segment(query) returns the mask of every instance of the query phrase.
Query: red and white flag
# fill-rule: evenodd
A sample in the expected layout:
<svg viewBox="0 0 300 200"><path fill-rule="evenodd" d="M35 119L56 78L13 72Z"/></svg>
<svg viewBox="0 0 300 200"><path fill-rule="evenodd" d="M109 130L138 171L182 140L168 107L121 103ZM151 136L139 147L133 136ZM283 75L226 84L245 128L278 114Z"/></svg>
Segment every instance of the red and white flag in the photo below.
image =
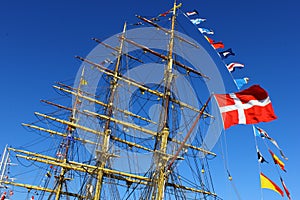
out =
<svg viewBox="0 0 300 200"><path fill-rule="evenodd" d="M240 63L234 62L231 63L227 65L227 70L228 68L229 72L233 72L235 69L236 68L243 68L244 66L245 65Z"/></svg>
<svg viewBox="0 0 300 200"><path fill-rule="evenodd" d="M187 12L185 13L189 16L192 16L198 14L198 11L194 9L193 11Z"/></svg>
<svg viewBox="0 0 300 200"><path fill-rule="evenodd" d="M267 122L273 120L277 118L275 114L269 97L267 92L262 88L258 85L254 85L249 88L242 91L236 93L222 94L216 94L214 95L217 101L222 117L223 121L224 129L226 129L233 125L242 124L255 124L261 122Z"/></svg>

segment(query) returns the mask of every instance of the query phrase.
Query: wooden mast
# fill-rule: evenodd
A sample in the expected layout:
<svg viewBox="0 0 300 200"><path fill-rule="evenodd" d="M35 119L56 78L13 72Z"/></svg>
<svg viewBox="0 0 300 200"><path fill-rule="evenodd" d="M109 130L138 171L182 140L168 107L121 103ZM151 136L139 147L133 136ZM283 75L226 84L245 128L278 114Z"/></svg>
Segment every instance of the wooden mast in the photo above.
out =
<svg viewBox="0 0 300 200"><path fill-rule="evenodd" d="M112 113L113 113L113 103L115 96L115 92L117 88L118 78L119 67L121 62L123 47L124 40L121 40L120 48L119 48L117 61L115 66L113 79L111 85L111 89L108 101L108 105L106 115L108 117L106 120L104 131L104 135L102 141L102 145L101 149L97 152L96 152L98 159L98 165L100 168L104 168L106 164L106 162L108 158L109 143L111 132L110 126ZM101 192L103 179L104 172L100 169L97 175L97 180L95 189L95 193L94 200L96 200L100 199ZM123 37L125 37L126 27L126 22L123 29L122 36Z"/></svg>
<svg viewBox="0 0 300 200"><path fill-rule="evenodd" d="M158 90L154 90L128 77L118 75L120 76L117 76L118 79L125 82L129 84L137 87L140 89L155 95L160 98L163 98L164 94ZM77 58L96 67L98 70L110 76L114 75L112 71L98 64L84 58L77 56ZM170 99L171 101L183 107L187 108L196 112L200 112L200 110L188 104L177 99L171 98ZM104 103L86 96L79 94L81 97L85 99L96 103L103 106L107 106ZM75 94L73 92L69 92L66 90L56 86L54 86L54 88L73 94ZM206 76L199 72L195 70L194 69L195 73L205 78ZM202 113L207 117L209 117L213 118L213 116L206 112ZM124 38L124 41L128 42L132 44L133 41ZM188 68L187 66L183 65L188 71L194 70L192 68ZM167 56L162 56L160 57L166 60L167 60ZM176 64L180 62L174 61L175 65ZM144 50L146 49L142 48L140 48Z"/></svg>
<svg viewBox="0 0 300 200"><path fill-rule="evenodd" d="M45 155L17 149L12 148L8 148L8 151L12 151L16 153L16 157L39 162L49 164L55 166L63 167L67 170L74 170L80 172L85 172L91 174L98 174L97 169L101 169L105 174L109 174L116 179L127 181L133 183L148 185L152 183L152 180L149 178L144 176L136 175L111 169L105 168L101 168L97 166L81 163L73 161L69 161L68 163L64 163L64 161L60 159ZM50 193L55 193L55 190L49 188L20 183L12 182L10 181L0 180L0 183L12 185L25 188L29 190L33 189L35 190L44 191ZM189 191L210 195L217 196L216 194L208 191L198 189L176 184L170 183L165 184L172 187L179 188ZM83 195L65 191L61 191L60 195L64 195L76 197L80 199L86 199L87 197Z"/></svg>
<svg viewBox="0 0 300 200"><path fill-rule="evenodd" d="M163 92L153 90L144 85L119 74L119 67L121 63L122 55L140 62L137 58L122 52L124 43L125 42L135 45L132 41L125 38L126 24L125 22L120 43L120 48L115 48L103 43L102 45L113 50L118 51L116 64L114 70L105 69L100 65L83 58L79 59L95 66L101 71L109 75L112 79L110 87L110 93L105 103L89 96L85 96L83 92L81 92L80 87L85 80L83 79L84 69L83 70L78 88L67 90L63 88L55 87L64 92L72 94L76 97L75 102L72 108L68 108L54 103L50 104L73 112L69 120L62 120L38 113L36 115L67 125L68 131L63 133L32 125L24 124L23 125L34 129L65 137L71 134L75 140L91 144L98 144L96 152L97 158L97 162L96 166L81 163L77 163L68 159L70 140L65 149L65 155L64 159L59 159L23 151L19 151L17 157L49 164L57 166L61 168L60 175L56 178L59 183L57 187L53 189L45 188L23 184L18 184L13 182L1 181L4 183L28 188L48 192L55 195L55 199L59 200L62 195L73 196L79 199L88 199L99 200L101 197L101 192L103 184L103 178L108 177L124 181L131 183L142 184L153 187L151 196L153 200L164 200L165 187L169 186L175 188L216 196L216 194L210 192L168 182L169 171L174 161L179 157L179 153L182 148L186 147L201 151L212 155L216 155L204 149L184 143L187 141L182 142L173 138L169 138L169 116L171 102L198 112L200 110L171 97L171 90L173 79L173 66L176 65L181 67L190 72L193 69L178 62L173 59L174 40L179 38L175 35L175 31L176 10L181 6L176 4L176 0L174 1L171 29L167 32L170 36L167 55L158 55L155 51L151 51L144 47L140 48L157 56L167 60L164 73L164 85L165 87ZM148 122L155 124L151 121L128 111L119 109L113 105L118 82L120 80L130 83L137 87L162 98L162 105L165 109L161 113L160 122L158 131L149 130L137 125L133 124L113 118L113 111L118 111ZM151 178L144 176L127 173L106 168L109 157L108 153L110 140L112 140L151 152L158 156L158 161L156 167L155 175ZM64 176L70 170L85 172L95 177L96 181L96 186L92 197L83 195L69 192L63 190L67 180ZM145 133L157 137L157 145L155 149L144 146L128 141L126 141L111 134L111 123L120 124ZM76 114L79 112L91 116L100 118L105 121L103 133L77 124ZM106 108L105 115L86 110L78 111L76 106L80 99L84 99L102 106ZM73 136L74 129L81 129L97 135L102 140L96 141L92 141ZM167 154L167 145L169 141L176 143L181 145L175 156ZM212 117L208 113L204 113L204 106L200 111L199 118L202 114ZM195 70L194 73L205 78L209 78ZM171 157L172 159L168 166L168 162ZM145 20L145 18L140 19Z"/></svg>
<svg viewBox="0 0 300 200"><path fill-rule="evenodd" d="M169 108L171 92L171 87L173 76L172 69L173 71L173 58L174 38L174 34L176 15L176 8L177 10L176 0L174 1L172 20L170 38L168 52L168 63L164 73L165 88L164 93L163 102L163 106L164 110L162 111L161 120L162 129L160 133L158 133L159 147L157 169L158 176L157 181L157 188L152 195L152 199L161 200L164 198L165 185L168 180L166 173L166 169L167 157L164 156L166 153L169 134L169 128L168 124L169 116L168 117L169 112Z"/></svg>
<svg viewBox="0 0 300 200"><path fill-rule="evenodd" d="M67 186L65 181L69 179L64 177L69 170L62 166L61 169L60 174L56 177L57 181L57 185L55 191L54 189L55 196L55 200L59 200L62 193L63 186L64 184L66 188ZM79 96L77 94L76 96L73 107L72 108L72 113L68 122L76 124L77 122L76 115L77 105L79 100ZM66 143L65 149L63 155L63 162L64 164L68 163L69 157L68 159L69 153L69 149L71 144L70 140L67 140L67 145ZM67 137L73 137L73 134L75 129L73 126L69 125L68 124L67 131ZM77 93L80 93L82 83L85 81L83 77L84 73L84 68L83 68L80 79L78 88L77 89Z"/></svg>

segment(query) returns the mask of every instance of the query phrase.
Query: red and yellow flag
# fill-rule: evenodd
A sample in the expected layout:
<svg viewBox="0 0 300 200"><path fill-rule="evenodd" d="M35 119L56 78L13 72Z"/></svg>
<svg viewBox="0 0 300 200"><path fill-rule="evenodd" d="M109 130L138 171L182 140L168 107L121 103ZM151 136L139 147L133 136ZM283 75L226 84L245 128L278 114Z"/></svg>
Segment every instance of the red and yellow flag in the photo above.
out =
<svg viewBox="0 0 300 200"><path fill-rule="evenodd" d="M272 156L273 160L275 164L279 165L279 166L282 170L286 172L285 167L284 169L285 165L274 153L270 150L269 151Z"/></svg>
<svg viewBox="0 0 300 200"><path fill-rule="evenodd" d="M279 186L278 186L272 181L268 178L262 173L260 173L261 187L262 188L264 188L272 190L278 193L282 196L284 196L284 193Z"/></svg>

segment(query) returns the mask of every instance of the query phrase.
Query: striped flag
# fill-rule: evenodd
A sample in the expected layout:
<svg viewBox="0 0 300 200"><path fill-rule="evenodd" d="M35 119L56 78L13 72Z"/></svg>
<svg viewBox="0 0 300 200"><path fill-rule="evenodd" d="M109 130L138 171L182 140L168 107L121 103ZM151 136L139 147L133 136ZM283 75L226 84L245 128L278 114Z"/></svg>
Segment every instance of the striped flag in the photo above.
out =
<svg viewBox="0 0 300 200"><path fill-rule="evenodd" d="M234 62L231 63L227 65L227 69L231 72L232 72L236 69L234 68L243 68L244 66L245 65L240 63Z"/></svg>
<svg viewBox="0 0 300 200"><path fill-rule="evenodd" d="M285 165L273 152L269 149L269 151L272 156L273 160L275 164L279 165L279 166L282 170L286 172L285 167L284 169Z"/></svg>
<svg viewBox="0 0 300 200"><path fill-rule="evenodd" d="M198 11L194 9L193 11L187 12L186 11L186 15L191 16L198 14Z"/></svg>

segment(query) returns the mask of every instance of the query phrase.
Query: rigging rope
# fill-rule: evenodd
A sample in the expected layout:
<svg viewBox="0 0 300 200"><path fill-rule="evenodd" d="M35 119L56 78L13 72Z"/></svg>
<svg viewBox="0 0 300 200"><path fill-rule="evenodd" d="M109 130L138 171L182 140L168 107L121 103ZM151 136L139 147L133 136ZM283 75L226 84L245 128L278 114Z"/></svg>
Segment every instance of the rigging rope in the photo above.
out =
<svg viewBox="0 0 300 200"><path fill-rule="evenodd" d="M237 188L234 183L231 175L230 174L228 164L228 159L227 161L228 155L227 142L225 132L225 130L224 129L222 136L223 134L223 140L222 139L220 140L221 150L222 160L223 158L224 169L227 174L229 180L231 184L230 184L233 189L234 192L237 198L240 200L241 198ZM222 142L224 139L224 145L223 147L223 142Z"/></svg>

